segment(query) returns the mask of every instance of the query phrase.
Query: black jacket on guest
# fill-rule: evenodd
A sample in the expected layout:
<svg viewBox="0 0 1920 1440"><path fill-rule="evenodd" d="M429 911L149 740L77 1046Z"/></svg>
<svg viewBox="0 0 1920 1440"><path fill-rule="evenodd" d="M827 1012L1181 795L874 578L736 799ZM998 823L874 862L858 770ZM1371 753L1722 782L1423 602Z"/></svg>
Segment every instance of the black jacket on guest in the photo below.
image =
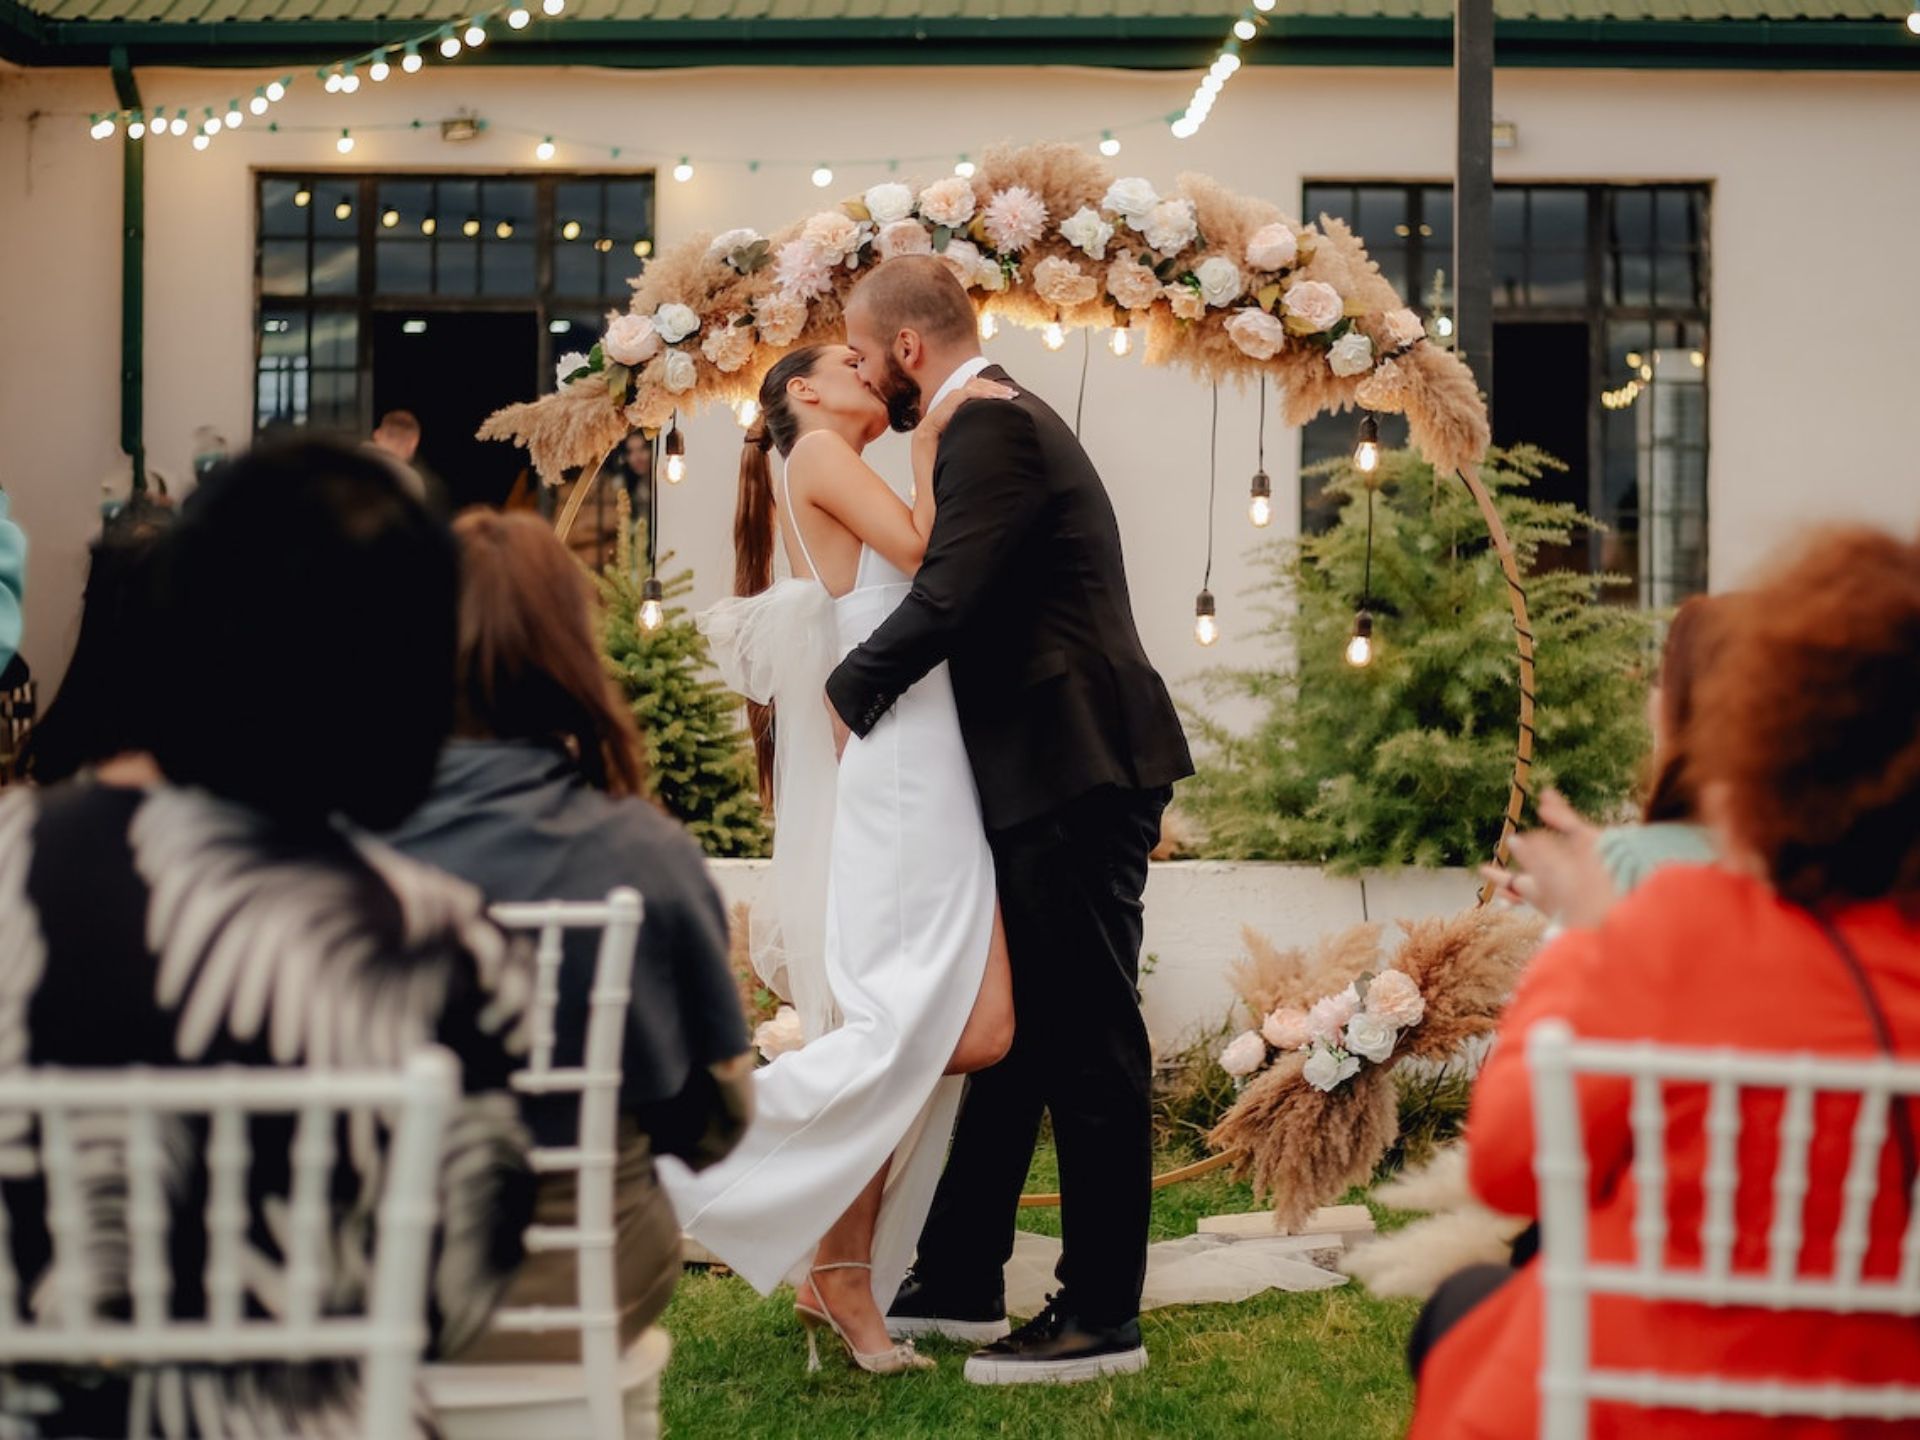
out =
<svg viewBox="0 0 1920 1440"><path fill-rule="evenodd" d="M1002 830L1042 817L1100 786L1157 789L1193 773L1188 747L1167 688L1146 657L1133 619L1115 515L1101 480L1074 433L1048 406L1022 387L1015 400L969 402L957 412L941 442L934 473L938 517L911 593L894 614L838 667L828 681L829 698L853 732L864 737L880 722L899 696L942 661L949 662L960 719L989 829ZM1000 367L987 367L986 378L1010 382Z"/></svg>

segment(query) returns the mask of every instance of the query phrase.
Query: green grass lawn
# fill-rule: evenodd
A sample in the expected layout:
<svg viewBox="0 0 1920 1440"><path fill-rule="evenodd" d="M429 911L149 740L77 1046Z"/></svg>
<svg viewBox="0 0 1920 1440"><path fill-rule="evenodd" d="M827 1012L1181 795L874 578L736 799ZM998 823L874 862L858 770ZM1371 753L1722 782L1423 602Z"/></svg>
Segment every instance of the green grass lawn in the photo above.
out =
<svg viewBox="0 0 1920 1440"><path fill-rule="evenodd" d="M676 1348L664 1380L664 1419L671 1440L805 1436L943 1440L974 1436L1062 1437L1163 1437L1180 1440L1340 1435L1345 1440L1403 1435L1412 1398L1401 1355L1417 1306L1373 1299L1353 1284L1331 1292L1264 1295L1240 1304L1180 1307L1149 1312L1142 1320L1152 1365L1144 1374L1068 1387L976 1388L961 1378L965 1347L928 1339L920 1348L940 1362L938 1372L882 1379L863 1375L823 1346L823 1372L805 1374L803 1338L791 1312L791 1291L763 1300L735 1275L688 1273L664 1321ZM1257 1209L1248 1189L1215 1175L1160 1191L1154 1206L1154 1239L1191 1234L1202 1215ZM1042 1147L1028 1189L1055 1189L1052 1152ZM1032 1209L1021 1213L1026 1228L1057 1235L1058 1212Z"/></svg>

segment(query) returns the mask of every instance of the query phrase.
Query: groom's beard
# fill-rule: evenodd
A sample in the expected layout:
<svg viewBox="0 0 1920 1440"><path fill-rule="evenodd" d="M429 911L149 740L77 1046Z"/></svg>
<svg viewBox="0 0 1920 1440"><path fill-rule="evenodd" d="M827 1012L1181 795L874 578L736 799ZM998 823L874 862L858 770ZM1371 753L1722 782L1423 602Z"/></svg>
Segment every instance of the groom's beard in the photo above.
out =
<svg viewBox="0 0 1920 1440"><path fill-rule="evenodd" d="M921 388L904 370L892 354L888 353L885 358L885 373L877 392L886 407L891 428L896 432L909 433L920 423L922 395Z"/></svg>

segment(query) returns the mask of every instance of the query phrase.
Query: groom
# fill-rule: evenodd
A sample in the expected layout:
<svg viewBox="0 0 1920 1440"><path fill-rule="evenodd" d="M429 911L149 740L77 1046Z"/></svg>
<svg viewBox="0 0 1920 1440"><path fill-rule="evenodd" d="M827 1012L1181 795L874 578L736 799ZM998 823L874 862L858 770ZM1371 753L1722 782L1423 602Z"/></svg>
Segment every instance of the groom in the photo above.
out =
<svg viewBox="0 0 1920 1440"><path fill-rule="evenodd" d="M1077 1380L1139 1370L1148 1363L1138 1324L1151 1196L1150 1051L1136 991L1147 867L1173 783L1193 770L1168 689L1147 660L1133 621L1115 517L1101 480L1070 427L1022 386L1015 400L966 403L943 435L933 476L939 513L909 598L828 680L829 705L852 733L865 737L904 691L944 660L949 667L996 866L1013 973L1017 1033L1004 1061L972 1077L915 1266L887 1316L895 1334L939 1333L968 1340L1000 1339L968 1359L966 1378L984 1384ZM906 431L974 375L1010 380L981 356L974 307L943 261L931 256L887 260L855 287L844 315L862 379L886 402L894 429ZM1063 1192L1060 1288L1040 1315L1008 1335L1002 1277L1043 1111L1052 1114Z"/></svg>

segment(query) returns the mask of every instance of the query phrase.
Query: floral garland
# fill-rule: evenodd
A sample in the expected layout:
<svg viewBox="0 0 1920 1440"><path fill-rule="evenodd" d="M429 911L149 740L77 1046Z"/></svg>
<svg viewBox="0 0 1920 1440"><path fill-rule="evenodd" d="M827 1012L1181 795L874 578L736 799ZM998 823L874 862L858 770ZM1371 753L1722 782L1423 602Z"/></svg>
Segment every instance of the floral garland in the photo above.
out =
<svg viewBox="0 0 1920 1440"><path fill-rule="evenodd" d="M751 397L761 375L787 348L837 336L843 299L864 270L900 255L938 255L985 308L1029 324L1111 325L1146 330L1149 360L1181 362L1213 379L1270 374L1286 393L1289 422L1348 405L1407 414L1416 446L1443 470L1477 462L1487 445L1486 415L1471 376L1456 357L1427 341L1422 319L1405 305L1339 221L1300 226L1263 203L1230 195L1203 177L1187 177L1170 197L1139 177L1113 178L1099 162L1068 145L1042 145L990 154L972 179L952 176L921 188L885 181L770 238L748 228L695 239L656 256L637 285L631 313L615 315L593 350L561 359L556 394L499 412L479 433L528 445L543 477L556 484L566 468L593 463L633 428L657 434L678 411Z"/></svg>
<svg viewBox="0 0 1920 1440"><path fill-rule="evenodd" d="M1302 1078L1315 1089L1327 1094L1357 1074L1363 1061L1380 1066L1390 1060L1404 1032L1421 1023L1427 1004L1414 980L1402 971L1390 969L1363 976L1334 994L1323 997L1306 1009L1281 1006L1267 1015L1259 1030L1244 1030L1227 1045L1220 1058L1221 1067L1241 1084L1283 1055L1305 1052Z"/></svg>

